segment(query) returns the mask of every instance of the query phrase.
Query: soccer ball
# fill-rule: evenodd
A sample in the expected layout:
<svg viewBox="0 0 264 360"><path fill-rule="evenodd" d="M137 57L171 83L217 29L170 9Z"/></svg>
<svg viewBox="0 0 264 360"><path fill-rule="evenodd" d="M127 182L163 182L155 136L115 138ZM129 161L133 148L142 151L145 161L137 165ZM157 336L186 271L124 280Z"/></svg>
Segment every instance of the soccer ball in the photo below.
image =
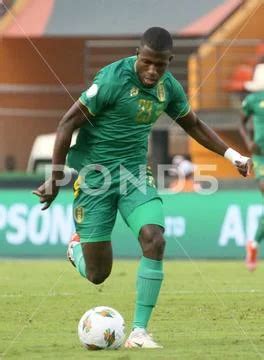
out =
<svg viewBox="0 0 264 360"><path fill-rule="evenodd" d="M88 350L115 349L119 348L123 344L125 336L125 325L124 320L120 313L114 309L106 306L101 306L90 309L86 312L81 318L78 325L78 335L81 342Z"/></svg>

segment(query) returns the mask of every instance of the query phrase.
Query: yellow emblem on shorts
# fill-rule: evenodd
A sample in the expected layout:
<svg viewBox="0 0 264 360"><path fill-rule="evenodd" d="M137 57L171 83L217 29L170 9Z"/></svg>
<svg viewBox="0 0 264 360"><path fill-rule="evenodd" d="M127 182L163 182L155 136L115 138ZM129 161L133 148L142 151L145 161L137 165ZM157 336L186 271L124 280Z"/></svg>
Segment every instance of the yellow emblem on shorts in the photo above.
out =
<svg viewBox="0 0 264 360"><path fill-rule="evenodd" d="M139 89L138 88L134 86L135 87L132 87L130 92L130 96L137 96L139 92Z"/></svg>
<svg viewBox="0 0 264 360"><path fill-rule="evenodd" d="M159 101L164 102L166 99L166 95L164 86L163 82L160 82L157 87L157 96L159 100Z"/></svg>
<svg viewBox="0 0 264 360"><path fill-rule="evenodd" d="M262 100L259 104L260 109L261 108L264 108L264 101Z"/></svg>
<svg viewBox="0 0 264 360"><path fill-rule="evenodd" d="M74 217L75 221L79 224L83 222L84 218L84 208L82 207L78 207L74 209Z"/></svg>

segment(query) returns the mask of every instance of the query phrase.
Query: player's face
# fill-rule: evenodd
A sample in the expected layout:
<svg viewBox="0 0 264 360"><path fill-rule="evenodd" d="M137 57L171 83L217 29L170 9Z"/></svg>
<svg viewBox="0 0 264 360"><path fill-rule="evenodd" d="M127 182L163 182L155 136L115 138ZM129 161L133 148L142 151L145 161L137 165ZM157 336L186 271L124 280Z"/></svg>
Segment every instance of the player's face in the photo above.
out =
<svg viewBox="0 0 264 360"><path fill-rule="evenodd" d="M138 56L136 64L136 69L139 77L141 81L144 85L148 87L152 87L156 85L159 80L166 70L170 62L173 57L170 51L168 50L160 52L155 51L148 47L149 46L144 45L144 47L141 47L138 52Z"/></svg>

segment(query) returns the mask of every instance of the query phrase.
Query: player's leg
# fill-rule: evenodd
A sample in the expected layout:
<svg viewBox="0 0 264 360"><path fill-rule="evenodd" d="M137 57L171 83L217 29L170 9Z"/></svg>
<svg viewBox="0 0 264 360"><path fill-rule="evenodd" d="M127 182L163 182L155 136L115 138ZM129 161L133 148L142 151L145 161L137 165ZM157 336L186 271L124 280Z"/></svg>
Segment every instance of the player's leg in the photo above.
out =
<svg viewBox="0 0 264 360"><path fill-rule="evenodd" d="M246 263L248 270L252 271L256 269L257 263L258 252L258 248L261 242L264 238L264 181L259 181L259 186L262 196L263 211L261 216L259 219L257 230L255 235L254 240L250 240L247 242L247 246L246 250L247 254L246 259Z"/></svg>
<svg viewBox="0 0 264 360"><path fill-rule="evenodd" d="M110 274L112 266L112 258L111 233L115 222L117 210L117 203L115 193L110 190L102 194L93 195L89 195L79 189L75 193L75 197L73 209L74 218L77 235L74 235L68 246L68 257L81 275L96 284L103 282Z"/></svg>
<svg viewBox="0 0 264 360"><path fill-rule="evenodd" d="M102 241L98 242L85 242L73 244L72 249L72 255L73 263L76 268L81 275L86 278L90 281L95 284L100 284L110 275L112 267L112 247L110 241Z"/></svg>
<svg viewBox="0 0 264 360"><path fill-rule="evenodd" d="M165 241L163 235L164 218L161 200L157 199L154 199L137 207L127 219L128 224L135 234L138 234L138 238L142 249L142 256L139 265L137 279L137 294L136 307L134 316L133 327L147 328L148 323L153 309L157 302L163 278L163 256L165 245Z"/></svg>
<svg viewBox="0 0 264 360"><path fill-rule="evenodd" d="M112 252L112 246L110 241L105 242L91 243L82 243L82 250L85 262L86 268L86 276L88 280L95 284L99 284L103 282L110 274L112 269L112 263L113 259Z"/></svg>
<svg viewBox="0 0 264 360"><path fill-rule="evenodd" d="M163 236L164 224L164 217L162 203L159 198L155 198L136 207L129 216L125 218L127 223L139 240L143 253L139 264L137 278L137 288L136 303L133 324L133 329L126 343L126 347L131 347L156 348L160 346L154 342L150 335L146 332L147 326L153 310L157 302L163 278L163 256L165 245L165 241Z"/></svg>
<svg viewBox="0 0 264 360"><path fill-rule="evenodd" d="M261 217L260 217L256 233L254 239L247 242L246 251L247 255L246 256L246 262L247 268L251 271L255 270L257 265L258 247L264 238L264 157L255 155L253 157L254 167L254 171L256 179L257 179L262 196L263 212Z"/></svg>
<svg viewBox="0 0 264 360"><path fill-rule="evenodd" d="M259 186L262 196L262 205L263 203L262 215L259 220L259 222L255 237L255 240L258 245L264 240L264 179L260 181L259 182Z"/></svg>

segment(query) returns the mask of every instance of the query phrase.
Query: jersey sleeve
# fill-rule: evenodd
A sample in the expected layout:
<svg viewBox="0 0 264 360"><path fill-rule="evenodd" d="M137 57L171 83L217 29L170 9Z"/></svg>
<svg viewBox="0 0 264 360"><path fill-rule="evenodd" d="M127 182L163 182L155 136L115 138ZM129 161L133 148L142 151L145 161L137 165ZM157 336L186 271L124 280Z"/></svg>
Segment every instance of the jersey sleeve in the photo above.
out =
<svg viewBox="0 0 264 360"><path fill-rule="evenodd" d="M254 113L253 112L251 104L251 98L252 97L248 96L243 100L242 105L242 109L243 113L247 116L249 116Z"/></svg>
<svg viewBox="0 0 264 360"><path fill-rule="evenodd" d="M176 121L177 119L182 117L188 114L190 110L190 105L187 99L187 97L183 88L181 84L172 76L171 77L171 88L170 90L171 94L171 98L167 107L165 111L172 119Z"/></svg>
<svg viewBox="0 0 264 360"><path fill-rule="evenodd" d="M110 79L106 72L99 72L94 79L93 84L85 91L80 96L79 100L83 105L87 107L90 113L95 116L102 112L105 108L114 103L116 98L116 89L115 82Z"/></svg>

